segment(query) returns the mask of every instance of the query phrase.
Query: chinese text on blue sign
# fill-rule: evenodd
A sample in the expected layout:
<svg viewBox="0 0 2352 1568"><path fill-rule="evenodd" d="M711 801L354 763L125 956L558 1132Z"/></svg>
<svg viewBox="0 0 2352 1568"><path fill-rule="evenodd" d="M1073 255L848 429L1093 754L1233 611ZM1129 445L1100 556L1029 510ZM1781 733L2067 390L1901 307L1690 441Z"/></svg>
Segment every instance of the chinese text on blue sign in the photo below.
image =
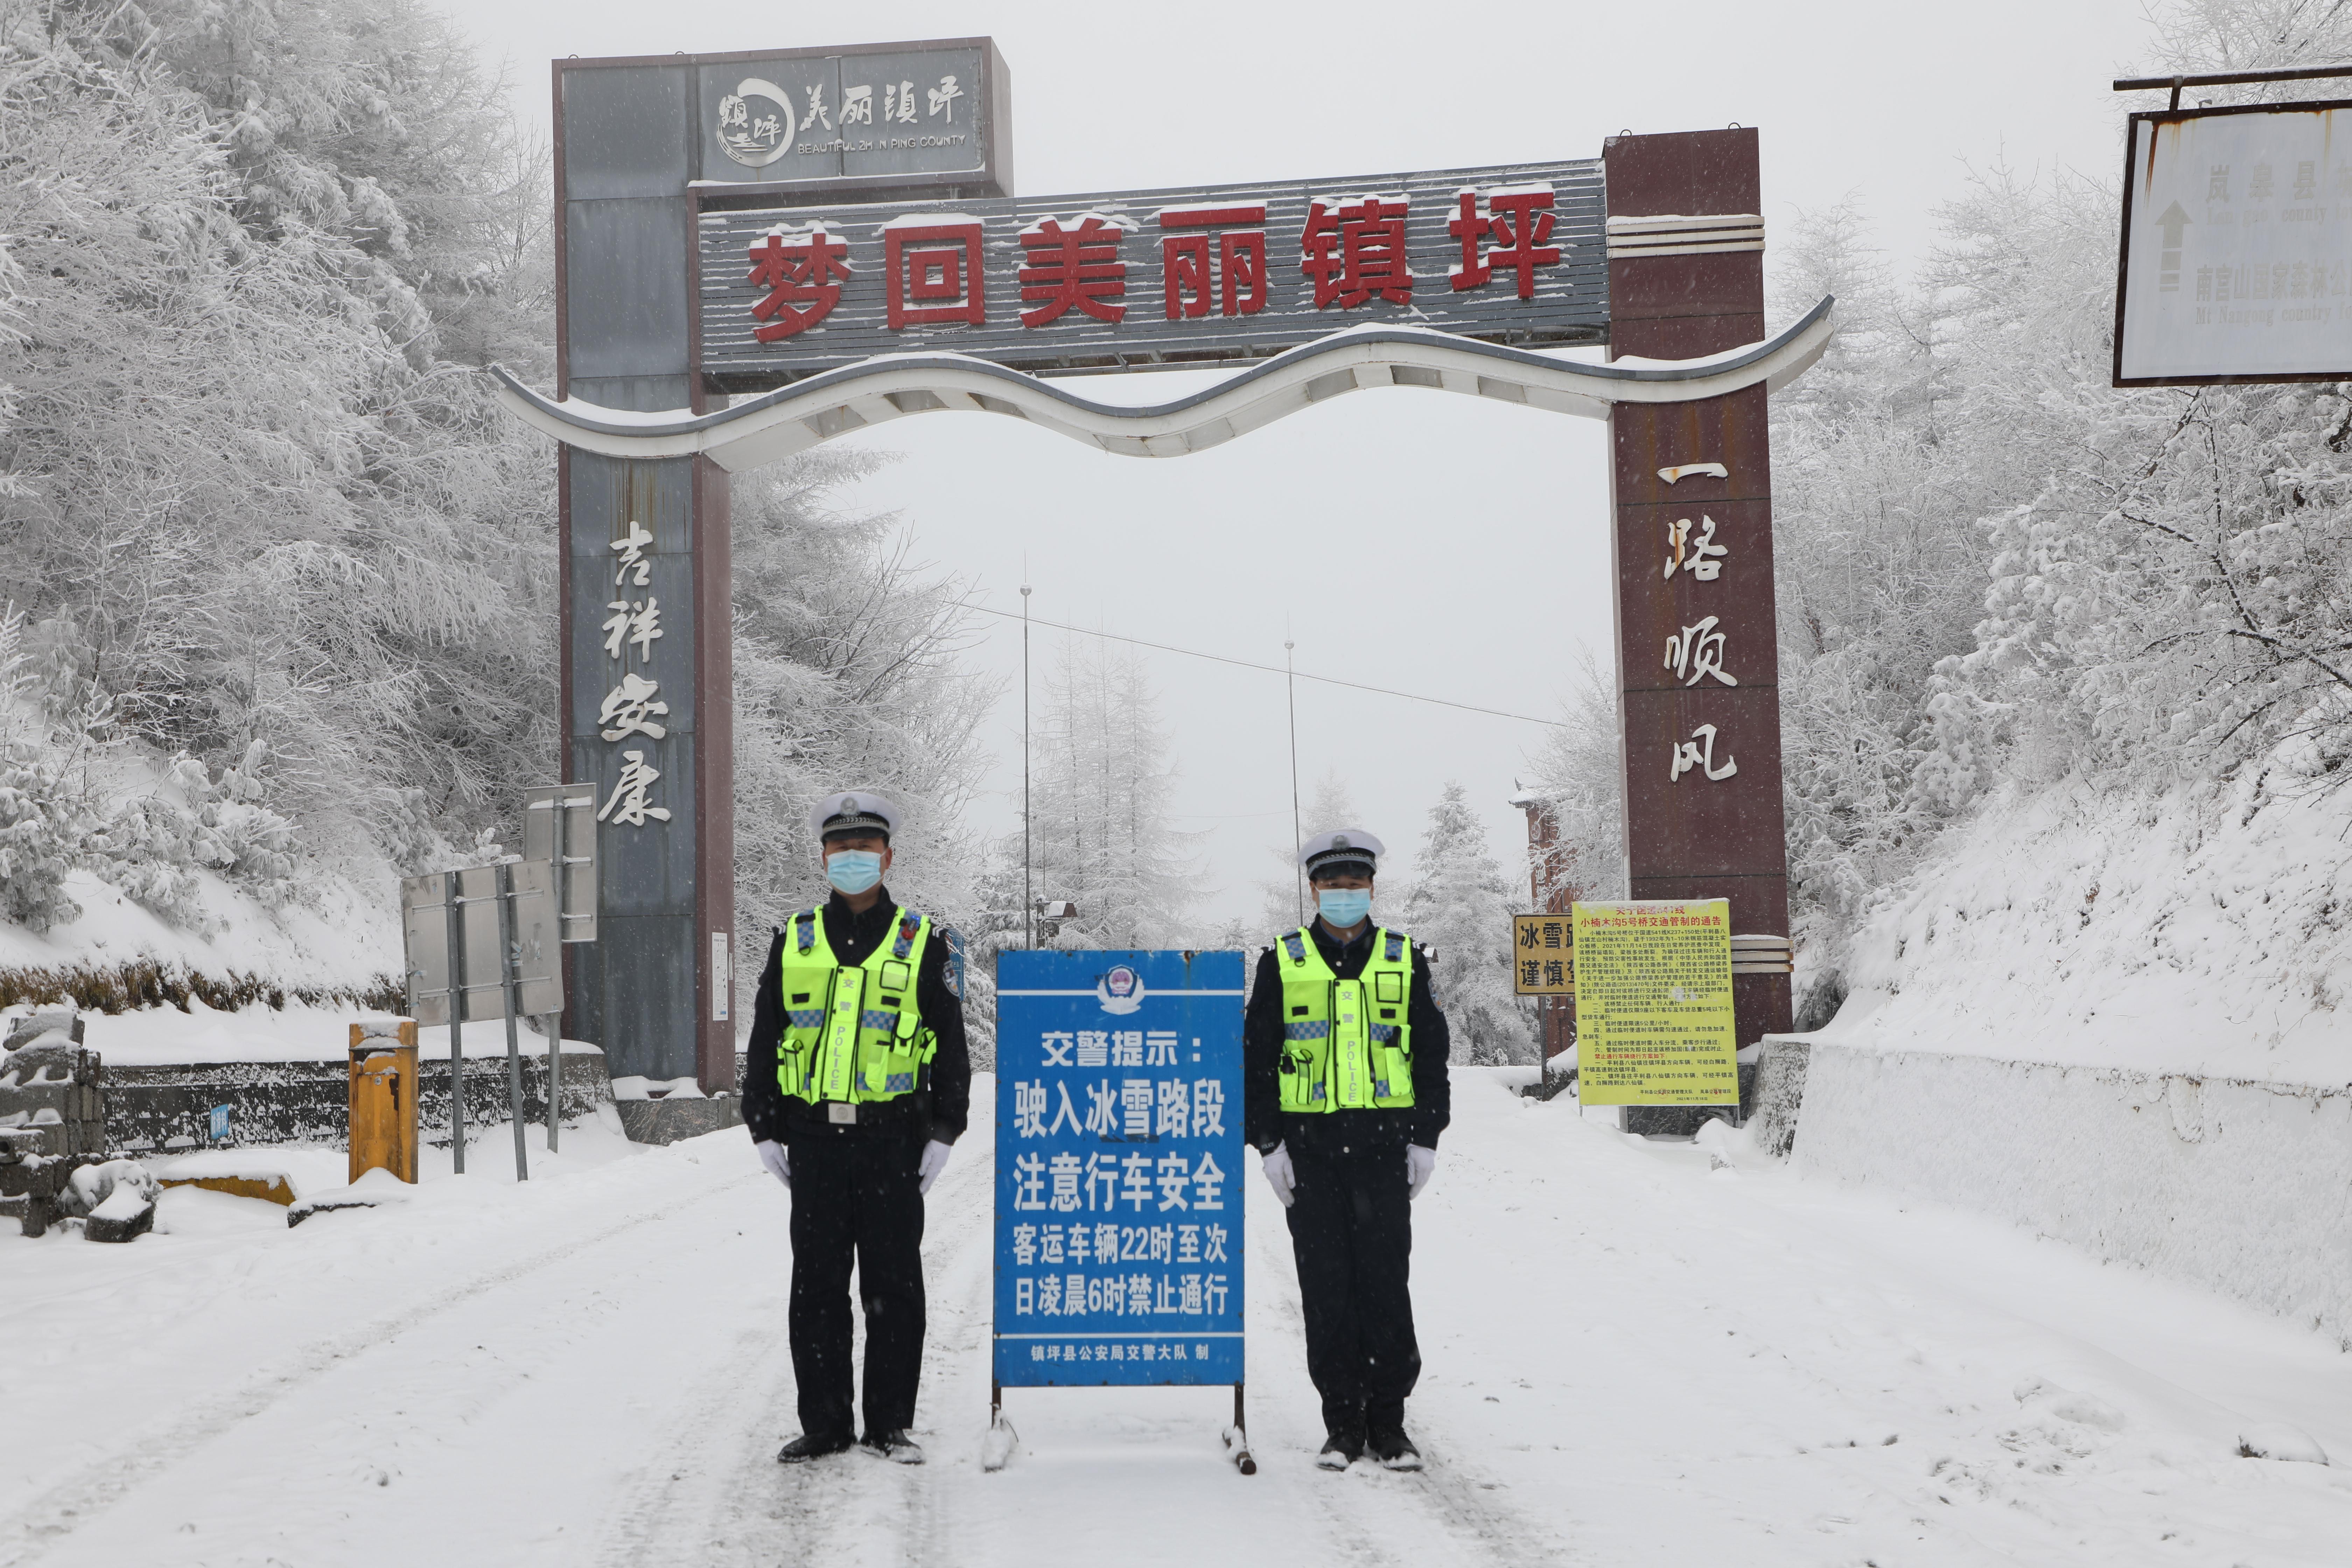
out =
<svg viewBox="0 0 2352 1568"><path fill-rule="evenodd" d="M1242 956L1236 952L1007 952L999 957L994 1379L1004 1385L1225 1384L1244 1379L1241 1102Z"/></svg>

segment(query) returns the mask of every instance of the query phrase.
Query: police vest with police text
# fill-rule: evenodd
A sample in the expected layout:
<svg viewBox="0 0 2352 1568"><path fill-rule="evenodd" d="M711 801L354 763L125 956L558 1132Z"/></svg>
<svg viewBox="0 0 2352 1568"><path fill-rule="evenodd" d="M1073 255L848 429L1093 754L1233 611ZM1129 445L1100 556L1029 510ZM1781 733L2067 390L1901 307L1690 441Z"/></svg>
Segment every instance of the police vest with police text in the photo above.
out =
<svg viewBox="0 0 2352 1568"><path fill-rule="evenodd" d="M1413 959L1412 944L1404 933L1376 928L1370 955L1357 980L1339 980L1306 927L1278 938L1276 949L1283 992L1283 1049L1279 1084L1281 1110L1311 1114L1344 1109L1409 1109L1414 1105L1409 1010Z"/></svg>
<svg viewBox="0 0 2352 1568"><path fill-rule="evenodd" d="M915 1091L937 1049L936 1037L921 1021L914 990L932 926L928 917L900 907L895 910L890 937L857 965L844 965L834 955L817 909L795 914L784 933L778 973L786 1025L778 1044L778 1078L782 1094L810 1102L871 1102L891 1100Z"/></svg>

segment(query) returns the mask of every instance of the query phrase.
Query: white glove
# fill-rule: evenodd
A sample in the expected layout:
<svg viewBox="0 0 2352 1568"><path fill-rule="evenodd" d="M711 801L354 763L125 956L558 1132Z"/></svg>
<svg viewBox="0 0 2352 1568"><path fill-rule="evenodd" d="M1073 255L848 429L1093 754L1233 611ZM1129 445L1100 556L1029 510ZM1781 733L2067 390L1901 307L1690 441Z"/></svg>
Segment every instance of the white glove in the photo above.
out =
<svg viewBox="0 0 2352 1568"><path fill-rule="evenodd" d="M1268 1183L1285 1208L1294 1205L1296 1179L1292 1161L1284 1144L1279 1143L1262 1156L1262 1169Z"/></svg>
<svg viewBox="0 0 2352 1568"><path fill-rule="evenodd" d="M927 1142L920 1155L919 1192L927 1194L936 1178L948 1164L952 1145L935 1140Z"/></svg>
<svg viewBox="0 0 2352 1568"><path fill-rule="evenodd" d="M789 1190L791 1184L788 1150L774 1141L755 1142L755 1151L763 1165Z"/></svg>
<svg viewBox="0 0 2352 1568"><path fill-rule="evenodd" d="M1417 1198L1431 1179L1437 1159L1436 1151L1412 1144L1406 1150L1409 1199Z"/></svg>

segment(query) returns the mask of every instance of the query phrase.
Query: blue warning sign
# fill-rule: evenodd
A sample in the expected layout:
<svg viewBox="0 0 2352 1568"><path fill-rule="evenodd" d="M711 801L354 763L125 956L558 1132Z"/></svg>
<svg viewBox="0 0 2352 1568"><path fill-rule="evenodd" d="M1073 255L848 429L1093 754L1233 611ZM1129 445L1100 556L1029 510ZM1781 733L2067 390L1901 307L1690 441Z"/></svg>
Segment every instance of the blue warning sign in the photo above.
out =
<svg viewBox="0 0 2352 1568"><path fill-rule="evenodd" d="M1004 1386L1202 1384L1242 1382L1244 1286L1241 1047L1244 971L1240 952L1013 951L998 956L994 1378Z"/></svg>

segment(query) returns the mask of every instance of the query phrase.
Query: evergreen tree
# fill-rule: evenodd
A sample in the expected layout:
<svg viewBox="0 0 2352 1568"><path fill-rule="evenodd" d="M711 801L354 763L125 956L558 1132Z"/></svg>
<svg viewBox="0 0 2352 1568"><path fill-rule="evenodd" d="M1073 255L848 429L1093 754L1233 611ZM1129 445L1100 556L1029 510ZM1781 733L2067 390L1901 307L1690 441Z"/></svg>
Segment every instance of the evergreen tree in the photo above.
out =
<svg viewBox="0 0 2352 1568"><path fill-rule="evenodd" d="M1046 685L1031 793L1037 896L1076 902L1079 913L1061 927L1051 946L1125 949L1173 946L1184 936L1192 912L1207 892L1194 847L1201 835L1173 828L1167 810L1176 774L1153 694L1137 655L1097 639L1075 637L1065 640Z"/></svg>
<svg viewBox="0 0 2352 1568"><path fill-rule="evenodd" d="M1484 1066L1536 1060L1530 1019L1511 989L1511 915L1516 901L1459 783L1449 783L1430 812L1400 924L1432 952L1432 985L1448 1018L1454 1062Z"/></svg>
<svg viewBox="0 0 2352 1568"><path fill-rule="evenodd" d="M1549 805L1558 827L1559 844L1551 858L1551 875L1583 900L1596 902L1627 898L1622 783L1617 693L1612 677L1601 668L1589 649L1580 649L1573 683L1562 710L1563 723L1546 731L1543 741L1528 757L1532 781L1524 791Z"/></svg>
<svg viewBox="0 0 2352 1568"><path fill-rule="evenodd" d="M1305 885L1294 847L1287 844L1269 847L1268 856L1279 866L1279 873L1258 882L1262 910L1255 927L1248 934L1249 945L1265 945L1275 934L1314 920L1316 910L1313 890ZM1325 773L1317 783L1301 813L1297 834L1302 843L1328 831L1361 826L1345 780L1335 770Z"/></svg>

